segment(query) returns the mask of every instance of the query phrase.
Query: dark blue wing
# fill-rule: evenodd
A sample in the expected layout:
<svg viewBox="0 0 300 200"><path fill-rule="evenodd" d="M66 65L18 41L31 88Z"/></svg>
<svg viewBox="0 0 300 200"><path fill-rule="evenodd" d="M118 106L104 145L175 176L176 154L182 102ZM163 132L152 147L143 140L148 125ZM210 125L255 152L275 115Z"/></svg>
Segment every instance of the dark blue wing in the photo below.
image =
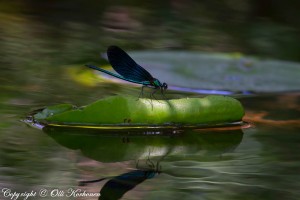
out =
<svg viewBox="0 0 300 200"><path fill-rule="evenodd" d="M124 51L120 48L116 46L110 46L107 51L108 59L115 71L125 78L131 80L140 82L147 81L152 81L153 79L152 75L147 71L139 65Z"/></svg>
<svg viewBox="0 0 300 200"><path fill-rule="evenodd" d="M147 81L142 81L142 82L140 81L132 80L124 77L118 74L114 73L110 71L105 70L101 68L91 65L87 64L89 65L84 65L92 69L94 69L105 73L120 79L134 83L140 84L144 84L147 85L151 83Z"/></svg>

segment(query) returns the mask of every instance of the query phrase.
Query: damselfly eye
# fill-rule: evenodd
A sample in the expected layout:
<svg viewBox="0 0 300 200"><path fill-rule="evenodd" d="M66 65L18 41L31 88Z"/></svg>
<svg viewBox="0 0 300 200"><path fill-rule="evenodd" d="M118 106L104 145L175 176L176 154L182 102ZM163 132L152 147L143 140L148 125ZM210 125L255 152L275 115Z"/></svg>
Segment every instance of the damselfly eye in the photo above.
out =
<svg viewBox="0 0 300 200"><path fill-rule="evenodd" d="M162 87L165 91L168 87L169 86L165 83L164 84L163 82Z"/></svg>

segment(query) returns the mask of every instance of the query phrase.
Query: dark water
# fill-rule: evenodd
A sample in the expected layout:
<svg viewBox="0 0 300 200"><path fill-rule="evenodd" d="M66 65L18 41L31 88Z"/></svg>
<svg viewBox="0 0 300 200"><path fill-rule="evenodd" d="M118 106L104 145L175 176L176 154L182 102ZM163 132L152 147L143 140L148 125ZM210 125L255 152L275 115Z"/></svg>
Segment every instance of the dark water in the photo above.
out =
<svg viewBox="0 0 300 200"><path fill-rule="evenodd" d="M299 38L295 31L279 24L257 21L250 26L241 13L247 12L247 5L241 4L228 20L237 23L232 26L244 27L242 32L236 28L220 26L223 22L224 15L218 16L216 11L206 15L203 10L212 10L216 5L202 7L197 3L186 5L178 3L169 4L159 3L140 8L130 5L116 6L105 3L93 7L85 5L70 7L57 3L53 4L41 3L37 4L31 3L0 4L3 10L0 17L1 27L5 27L0 34L0 93L0 199L23 199L27 195L29 199L96 199L100 193L100 199L197 199L214 200L220 199L269 200L280 199L295 200L300 199L300 133L300 92L284 92L290 90L300 91L298 78L299 65L295 63L262 62L240 59L240 54L235 54L228 60L216 59L204 54L187 50L199 50L259 53L280 58L298 60L296 44ZM201 92L212 93L220 90L239 99L245 107L246 113L244 120L252 126L237 128L193 130L185 130L176 134L169 132L160 135L155 131L121 133L90 130L46 128L42 131L29 126L21 121L29 112L46 106L64 103L70 103L76 105L86 105L100 98L120 94L138 95L141 88L113 81L101 79L82 66L88 62L108 63L98 56L111 44L117 44L130 49L137 49L136 55L140 54L139 61L150 65L149 70L158 78L169 83L171 87L167 94L167 98L194 97L204 96ZM154 51L167 47L184 51L176 54L174 52L158 53L161 57L150 62L140 50L148 47ZM204 13L197 17L188 14ZM217 15L219 22L212 23ZM232 30L245 34L238 35ZM263 89L264 93L255 94ZM229 88L233 94L227 92ZM229 69L223 73L224 68Z"/></svg>
<svg viewBox="0 0 300 200"><path fill-rule="evenodd" d="M29 126L19 121L30 111L48 105L64 102L70 102L80 104L86 104L100 97L102 91L106 96L105 86L94 89L85 88L81 86L71 87L67 84L57 88L60 92L41 84L42 90L33 92L31 87L7 85L1 98L1 132L0 163L1 189L9 188L13 192L38 192L32 195L31 199L39 199L42 188L47 190L48 199L60 196L61 199L97 199L96 195L100 192L102 199L156 199L160 198L167 199L299 199L300 176L298 172L300 165L298 152L300 139L299 130L299 111L300 93L286 93L263 95L248 95L239 97L246 110L245 121L251 123L251 128L194 130L184 131L178 134L167 133L159 135L151 130L142 136L140 132L121 133L92 130L61 129L47 128L42 131ZM111 91L138 94L139 88L132 88L126 85L120 85ZM189 96L194 95L171 91L169 95L182 96ZM97 181L80 185L80 181L98 180ZM6 193L2 190L2 199L9 199ZM58 75L57 81L61 83L67 80L58 80L65 75ZM48 80L55 79L55 76L48 76ZM90 197L77 197L84 194ZM70 192L77 189L81 191Z"/></svg>

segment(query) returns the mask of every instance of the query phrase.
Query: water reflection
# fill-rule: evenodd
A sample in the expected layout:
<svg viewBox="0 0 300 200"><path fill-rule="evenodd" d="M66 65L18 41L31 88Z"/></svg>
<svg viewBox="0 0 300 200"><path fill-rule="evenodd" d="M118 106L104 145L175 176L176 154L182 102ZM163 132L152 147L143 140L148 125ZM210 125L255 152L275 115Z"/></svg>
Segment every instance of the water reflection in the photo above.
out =
<svg viewBox="0 0 300 200"><path fill-rule="evenodd" d="M280 127L284 126L287 127L300 127L300 111L299 107L300 97L299 91L288 95L267 94L258 96L250 96L247 98L241 99L242 102L249 110L243 120L254 122L256 124L262 124Z"/></svg>
<svg viewBox="0 0 300 200"><path fill-rule="evenodd" d="M127 192L133 189L138 185L145 181L145 180L153 178L156 175L161 173L161 167L158 161L156 165L149 159L148 159L146 163L147 163L149 168L143 169L142 169L137 165L137 170L133 170L123 174L110 178L102 178L94 180L86 181L80 181L79 184L80 186L84 186L91 183L94 183L102 181L106 179L110 179L104 185L101 189L99 193L100 195L99 199L108 199L112 200L115 199L119 199Z"/></svg>
<svg viewBox="0 0 300 200"><path fill-rule="evenodd" d="M211 161L220 159L224 153L233 151L240 143L243 137L243 130L239 128L233 129L218 129L211 130L207 129L191 130L183 130L175 134L171 131L161 130L159 135L155 134L153 135L145 134L137 130L121 132L120 130L116 132L99 130L89 130L74 128L52 127L45 127L43 131L61 145L73 150L79 150L87 157L107 165L109 165L104 163L113 163L129 161L135 161L132 165L132 169L115 176L109 177L95 177L91 180L83 180L78 183L82 186L87 186L105 181L107 181L100 189L100 199L119 199L127 192L133 189L138 185L161 174L167 174L173 176L179 176L184 173L184 177L190 176L198 178L208 176L212 172L199 166L193 166L192 162L185 159L192 159L196 162L204 161L209 159ZM184 166L191 166L191 167L184 170Z"/></svg>
<svg viewBox="0 0 300 200"><path fill-rule="evenodd" d="M242 129L228 130L219 129L221 131L211 130L183 130L174 135L174 132L169 130L161 130L159 136L158 134L148 135L150 134L143 135L143 132L135 130L123 132L119 131L115 132L111 131L95 130L91 129L87 130L83 129L56 127L45 127L43 130L58 143L68 148L75 150L79 150L86 156L94 160L102 162L116 162L132 160L149 159L156 157L183 156L187 154L195 154L199 153L202 157L206 155L219 154L233 149L241 142L243 135Z"/></svg>

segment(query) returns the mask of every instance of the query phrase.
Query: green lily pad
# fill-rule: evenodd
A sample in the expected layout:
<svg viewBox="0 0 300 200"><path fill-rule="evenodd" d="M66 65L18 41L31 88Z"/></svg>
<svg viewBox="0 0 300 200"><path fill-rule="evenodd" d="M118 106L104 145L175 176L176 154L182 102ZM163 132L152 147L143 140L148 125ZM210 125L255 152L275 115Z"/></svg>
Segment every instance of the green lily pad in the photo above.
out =
<svg viewBox="0 0 300 200"><path fill-rule="evenodd" d="M127 126L148 125L173 125L180 126L206 124L220 124L241 121L244 114L244 110L240 102L232 97L212 95L201 98L190 98L167 100L156 100L146 99L127 96L115 96L102 99L84 107L70 109L70 105L63 104L55 107L50 107L35 115L49 124L80 125L97 125L101 126L106 125L122 125Z"/></svg>
<svg viewBox="0 0 300 200"><path fill-rule="evenodd" d="M221 90L244 91L271 92L281 92L294 90L298 91L300 88L300 81L299 77L300 71L300 64L295 62L284 61L268 59L262 59L243 55L238 53L232 54L216 54L196 52L174 51L170 52L164 51L159 52L155 51L142 51L137 52L129 52L129 55L133 57L135 61L150 71L152 75L162 81L172 85L190 88L200 88Z"/></svg>
<svg viewBox="0 0 300 200"><path fill-rule="evenodd" d="M275 92L300 91L300 81L299 77L300 71L300 64L295 62L266 59L248 56L238 53L227 54L225 53L210 53L181 51L135 51L128 54L138 63L151 73L156 78L162 82L166 82L172 91L172 86L177 86L187 88L213 90L247 91L256 92ZM103 78L104 72L96 72L100 74L98 81L106 81ZM95 75L88 77L88 79L95 79ZM120 81L121 80L108 76L114 80ZM102 65L101 68L107 68L107 65ZM78 81L78 76L73 80ZM124 83L129 83L125 81Z"/></svg>
<svg viewBox="0 0 300 200"><path fill-rule="evenodd" d="M58 105L50 106L44 109L40 112L39 112L34 115L34 119L39 120L44 119L46 118L57 114L60 113L70 110L72 110L74 106L70 104L60 104Z"/></svg>

